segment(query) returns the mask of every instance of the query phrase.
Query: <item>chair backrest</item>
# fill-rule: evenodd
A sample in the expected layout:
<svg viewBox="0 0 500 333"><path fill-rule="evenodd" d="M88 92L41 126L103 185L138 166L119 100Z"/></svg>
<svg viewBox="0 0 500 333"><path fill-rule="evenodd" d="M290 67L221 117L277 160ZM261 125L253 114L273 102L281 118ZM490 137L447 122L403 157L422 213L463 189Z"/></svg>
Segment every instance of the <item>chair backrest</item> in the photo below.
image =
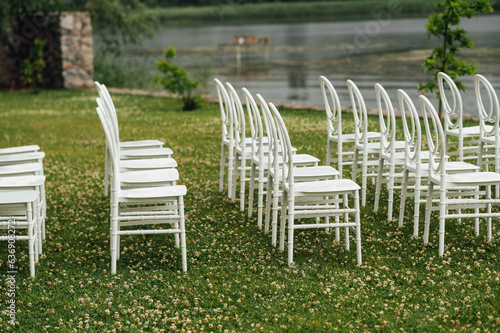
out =
<svg viewBox="0 0 500 333"><path fill-rule="evenodd" d="M392 103L386 91L378 82L375 86L375 91L379 117L381 138L381 153L387 154L391 154L395 152L396 132L396 126L395 115Z"/></svg>
<svg viewBox="0 0 500 333"><path fill-rule="evenodd" d="M461 95L456 85L452 79L447 74L443 72L439 72L437 76L438 85L443 109L444 110L445 130L453 129L457 129L461 130L463 126L462 122L463 114L463 105ZM450 95L453 102L454 103L450 104ZM450 89L446 89L445 82L448 87Z"/></svg>
<svg viewBox="0 0 500 333"><path fill-rule="evenodd" d="M243 149L245 148L245 140L246 136L245 129L246 131L245 124L245 116L242 104L237 92L229 82L226 82L227 89L229 96L230 106L234 112L233 113L233 119L234 139L235 145Z"/></svg>
<svg viewBox="0 0 500 333"><path fill-rule="evenodd" d="M483 76L477 73L474 77L474 84L476 99L478 107L478 111L480 120L481 134L482 137L493 136L498 137L499 133L499 127L500 109L498 97L490 82ZM486 108L483 100L483 96L481 92L481 87L484 87L488 96L488 102L486 105L490 108ZM488 127L487 125L491 125L493 127Z"/></svg>
<svg viewBox="0 0 500 333"><path fill-rule="evenodd" d="M289 188L294 185L293 162L293 152L291 143L288 131L282 117L277 109L273 103L269 103L269 106L275 120L277 128L278 135L281 154L283 160L282 167L282 179L284 186L289 187Z"/></svg>
<svg viewBox="0 0 500 333"><path fill-rule="evenodd" d="M234 138L233 125L233 111L231 107L231 104L229 96L223 84L218 79L214 79L216 86L218 96L221 115L222 123L222 140L226 142L231 143Z"/></svg>
<svg viewBox="0 0 500 333"><path fill-rule="evenodd" d="M112 187L112 193L113 193L120 188L119 184L120 184L119 159L120 159L119 151L119 147L114 139L110 129L109 119L107 119L105 108L103 101L99 98L96 99L98 106L96 109L102 124L105 135L106 141L109 151L111 163L111 167L113 168Z"/></svg>
<svg viewBox="0 0 500 333"><path fill-rule="evenodd" d="M119 129L118 120L115 107L110 95L105 85L95 81L95 84L100 97L101 105L101 111L105 114L103 114L108 124L110 133L113 140L116 144L119 144Z"/></svg>
<svg viewBox="0 0 500 333"><path fill-rule="evenodd" d="M421 95L419 97L419 101L425 125L429 151L429 161L431 174L443 177L445 176L446 141L445 139L444 132L439 116L432 104L425 96Z"/></svg>
<svg viewBox="0 0 500 333"><path fill-rule="evenodd" d="M364 100L357 86L351 80L347 80L347 84L350 97L352 105L352 111L354 116L355 124L355 144L366 143L368 142L368 138L367 134L368 130L368 119L366 107Z"/></svg>
<svg viewBox="0 0 500 333"><path fill-rule="evenodd" d="M397 92L399 104L402 116L405 142L405 165L417 165L421 164L421 128L418 113L413 102L405 91L400 88ZM408 117L411 121L410 126L408 124Z"/></svg>
<svg viewBox="0 0 500 333"><path fill-rule="evenodd" d="M342 136L341 113L341 108L340 101L336 92L336 91L330 81L324 76L320 76L319 80L320 84L327 117L327 129L329 137L335 135Z"/></svg>
<svg viewBox="0 0 500 333"><path fill-rule="evenodd" d="M250 92L246 88L242 88L245 98L247 111L252 114L252 118L254 123L254 131L252 134L252 141L251 145L252 157L259 160L264 156L264 130L262 122L262 118L259 109L255 100Z"/></svg>
<svg viewBox="0 0 500 333"><path fill-rule="evenodd" d="M276 121L266 102L263 97L259 94L256 95L259 102L264 118L266 126L268 141L268 161L269 169L273 168L274 172L279 170L279 161L278 161L281 149L279 145L278 130L276 126Z"/></svg>

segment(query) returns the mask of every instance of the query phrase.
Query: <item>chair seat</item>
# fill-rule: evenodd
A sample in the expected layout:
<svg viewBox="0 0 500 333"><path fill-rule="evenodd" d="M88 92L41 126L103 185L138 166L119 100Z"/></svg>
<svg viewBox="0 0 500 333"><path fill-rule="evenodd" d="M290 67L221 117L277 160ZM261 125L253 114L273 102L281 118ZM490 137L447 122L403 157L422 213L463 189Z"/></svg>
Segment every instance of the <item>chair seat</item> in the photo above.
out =
<svg viewBox="0 0 500 333"><path fill-rule="evenodd" d="M335 180L329 180L306 182L302 182L294 184L294 191L296 196L307 195L326 195L345 192L353 191L361 189L359 185L352 181L348 179L337 179Z"/></svg>
<svg viewBox="0 0 500 333"><path fill-rule="evenodd" d="M120 161L120 165L121 171L125 171L126 169L135 170L145 170L167 168L176 168L178 165L174 158L157 158L155 159L133 159Z"/></svg>
<svg viewBox="0 0 500 333"><path fill-rule="evenodd" d="M0 204L18 204L23 203L34 202L37 200L38 196L38 191L32 190L25 190L23 191L12 191L0 192Z"/></svg>
<svg viewBox="0 0 500 333"><path fill-rule="evenodd" d="M148 149L126 150L121 150L120 153L120 159L130 159L149 158L166 157L170 157L173 153L173 151L169 148L153 148L152 149Z"/></svg>
<svg viewBox="0 0 500 333"><path fill-rule="evenodd" d="M39 171L43 171L41 169L41 165L38 163L23 163L25 164L20 164L10 165L0 166L0 177L4 176L8 176L21 174L34 173Z"/></svg>
<svg viewBox="0 0 500 333"><path fill-rule="evenodd" d="M119 143L120 149L126 149L143 148L148 147L153 148L162 147L164 144L164 142L157 140L139 140L137 141L129 141L121 142Z"/></svg>
<svg viewBox="0 0 500 333"><path fill-rule="evenodd" d="M40 150L40 147L37 145L25 145L27 146L22 146L5 148L1 148L0 151L0 155L11 154L28 153L32 152L36 152Z"/></svg>
<svg viewBox="0 0 500 333"><path fill-rule="evenodd" d="M176 168L171 168L169 169L159 169L138 171L124 172L121 173L120 178L121 182L125 184L135 184L154 183L158 183L171 182L179 180L179 174Z"/></svg>
<svg viewBox="0 0 500 333"><path fill-rule="evenodd" d="M462 129L462 133L464 137L470 137L479 136L481 131L480 126L471 126L469 127L463 127ZM454 136L458 136L459 134L459 129L447 129L446 134ZM485 127L487 131L491 131L494 127L490 125L486 125Z"/></svg>
<svg viewBox="0 0 500 333"><path fill-rule="evenodd" d="M133 189L125 190L121 190L118 198L119 202L125 202L129 200L156 199L161 199L177 197L186 195L187 191L186 186L182 185L176 185L174 186L170 186L154 187Z"/></svg>
<svg viewBox="0 0 500 333"><path fill-rule="evenodd" d="M0 155L0 164L4 164L21 163L29 161L33 161L42 159L46 156L44 152L32 152L30 153L11 154L5 155Z"/></svg>
<svg viewBox="0 0 500 333"><path fill-rule="evenodd" d="M8 177L0 178L0 188L7 188L16 187L14 188L23 187L31 187L40 186L44 184L45 180L45 176L39 176L32 175L28 176Z"/></svg>
<svg viewBox="0 0 500 333"><path fill-rule="evenodd" d="M319 179L332 178L340 176L339 171L334 168L330 166L311 166L309 167L294 167L294 176L296 180L309 179L309 178L314 179ZM281 182L282 176L281 170L278 174L279 179ZM272 167L269 172L274 175L274 170Z"/></svg>
<svg viewBox="0 0 500 333"><path fill-rule="evenodd" d="M355 142L355 133L350 133L346 134L342 134L342 141L345 142ZM368 138L368 140L372 141L373 140L379 140L381 136L382 135L378 132L367 132L366 134ZM330 135L328 140L337 141L338 141L339 135Z"/></svg>
<svg viewBox="0 0 500 333"><path fill-rule="evenodd" d="M454 162L447 162L445 166L446 172L453 173L466 173L480 171L480 167L466 162L452 161ZM430 167L430 163L421 163L421 176L426 177L429 175ZM407 165L405 166L413 175L416 171L416 165Z"/></svg>
<svg viewBox="0 0 500 333"><path fill-rule="evenodd" d="M447 186L475 186L500 184L500 174L493 172L471 172L469 173L465 173L447 174L446 177ZM440 180L433 176L433 181L439 183Z"/></svg>

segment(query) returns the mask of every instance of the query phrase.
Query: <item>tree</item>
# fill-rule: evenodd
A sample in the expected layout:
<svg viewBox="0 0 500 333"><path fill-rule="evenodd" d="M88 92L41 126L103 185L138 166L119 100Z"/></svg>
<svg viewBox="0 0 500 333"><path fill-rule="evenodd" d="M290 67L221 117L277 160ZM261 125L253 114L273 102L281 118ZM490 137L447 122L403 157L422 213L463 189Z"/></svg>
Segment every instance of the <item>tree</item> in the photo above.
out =
<svg viewBox="0 0 500 333"><path fill-rule="evenodd" d="M183 111L195 110L201 102L201 96L192 96L192 91L197 88L199 84L196 80L192 81L188 78L186 69L176 65L171 62L176 56L176 52L174 47L170 46L164 54L165 59L159 59L156 64L157 69L163 73L163 77L156 77L154 81L156 85L162 85L167 90L179 94L183 102Z"/></svg>
<svg viewBox="0 0 500 333"><path fill-rule="evenodd" d="M443 11L439 13L434 13L429 17L429 22L426 26L428 35L428 38L435 37L442 40L439 46L435 47L429 57L425 59L424 68L424 72L431 72L433 75L433 80L424 84L420 82L419 89L422 92L428 91L432 92L437 89L437 74L440 72L445 72L452 78L460 90L466 91L465 85L455 79L459 76L473 75L477 68L472 62L459 61L456 57L457 52L460 47L470 48L474 46L472 42L466 35L466 30L458 27L462 17L470 18L479 14L493 11L492 6L489 0L444 0L434 6L438 9ZM439 109L439 115L441 118L442 106L440 96L438 91L437 95L440 100Z"/></svg>

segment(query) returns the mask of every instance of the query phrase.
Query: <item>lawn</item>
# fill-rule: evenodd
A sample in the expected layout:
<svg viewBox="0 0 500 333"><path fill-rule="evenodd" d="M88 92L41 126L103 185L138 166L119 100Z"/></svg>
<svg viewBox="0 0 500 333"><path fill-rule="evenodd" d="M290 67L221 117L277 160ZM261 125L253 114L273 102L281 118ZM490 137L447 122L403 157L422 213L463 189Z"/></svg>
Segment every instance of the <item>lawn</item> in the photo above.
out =
<svg viewBox="0 0 500 333"><path fill-rule="evenodd" d="M0 250L2 309L0 331L32 332L105 331L137 332L142 331L272 331L276 332L389 331L427 332L442 331L498 331L500 327L500 299L500 226L494 222L492 243L485 242L486 225L482 222L480 237L474 237L473 222L465 220L459 225L456 221L447 222L445 257L438 257L436 215L432 218L430 244L424 247L422 238L412 238L411 205L406 210L405 226L398 230L396 222L386 222L386 196L382 196L382 210L372 213L374 186L369 187L368 202L361 215L362 229L363 266L356 266L356 250L346 251L342 243L334 244L334 234L318 230L297 231L295 239L295 265L288 268L286 253L281 253L270 245L270 237L257 228L256 216L249 218L218 189L220 146L220 115L216 105L208 104L198 111L180 112L181 102L170 98L112 94L118 110L121 140L149 138L162 140L173 150L183 184L189 189L186 198L188 273L181 272L180 250L174 247L174 237L162 235L122 237L121 253L116 275L110 275L109 230L109 199L103 196L104 134L96 112L95 91L50 90L34 95L29 92L0 92L0 147L38 144L46 154L44 162L47 194L47 238L44 244L44 253L36 267L36 278L30 279L26 241L15 243L19 272L16 276L16 328L7 323L7 250ZM325 115L321 112L282 110L294 147L325 160L326 140ZM370 119L375 126L378 121L375 117Z"/></svg>

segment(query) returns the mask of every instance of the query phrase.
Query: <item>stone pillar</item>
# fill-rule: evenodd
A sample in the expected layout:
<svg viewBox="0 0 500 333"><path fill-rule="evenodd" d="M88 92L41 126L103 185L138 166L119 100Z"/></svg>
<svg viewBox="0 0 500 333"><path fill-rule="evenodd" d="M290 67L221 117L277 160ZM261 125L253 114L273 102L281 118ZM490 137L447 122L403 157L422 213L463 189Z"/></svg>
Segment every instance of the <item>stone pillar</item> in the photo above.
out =
<svg viewBox="0 0 500 333"><path fill-rule="evenodd" d="M91 88L93 84L93 44L90 14L85 12L63 12L61 13L39 13L19 18L17 24L5 37L0 45L0 87L9 88L17 88L22 87L21 73L22 61L28 57L29 51L36 39L45 40L44 53L44 60L46 64L41 85L45 87L56 88Z"/></svg>

